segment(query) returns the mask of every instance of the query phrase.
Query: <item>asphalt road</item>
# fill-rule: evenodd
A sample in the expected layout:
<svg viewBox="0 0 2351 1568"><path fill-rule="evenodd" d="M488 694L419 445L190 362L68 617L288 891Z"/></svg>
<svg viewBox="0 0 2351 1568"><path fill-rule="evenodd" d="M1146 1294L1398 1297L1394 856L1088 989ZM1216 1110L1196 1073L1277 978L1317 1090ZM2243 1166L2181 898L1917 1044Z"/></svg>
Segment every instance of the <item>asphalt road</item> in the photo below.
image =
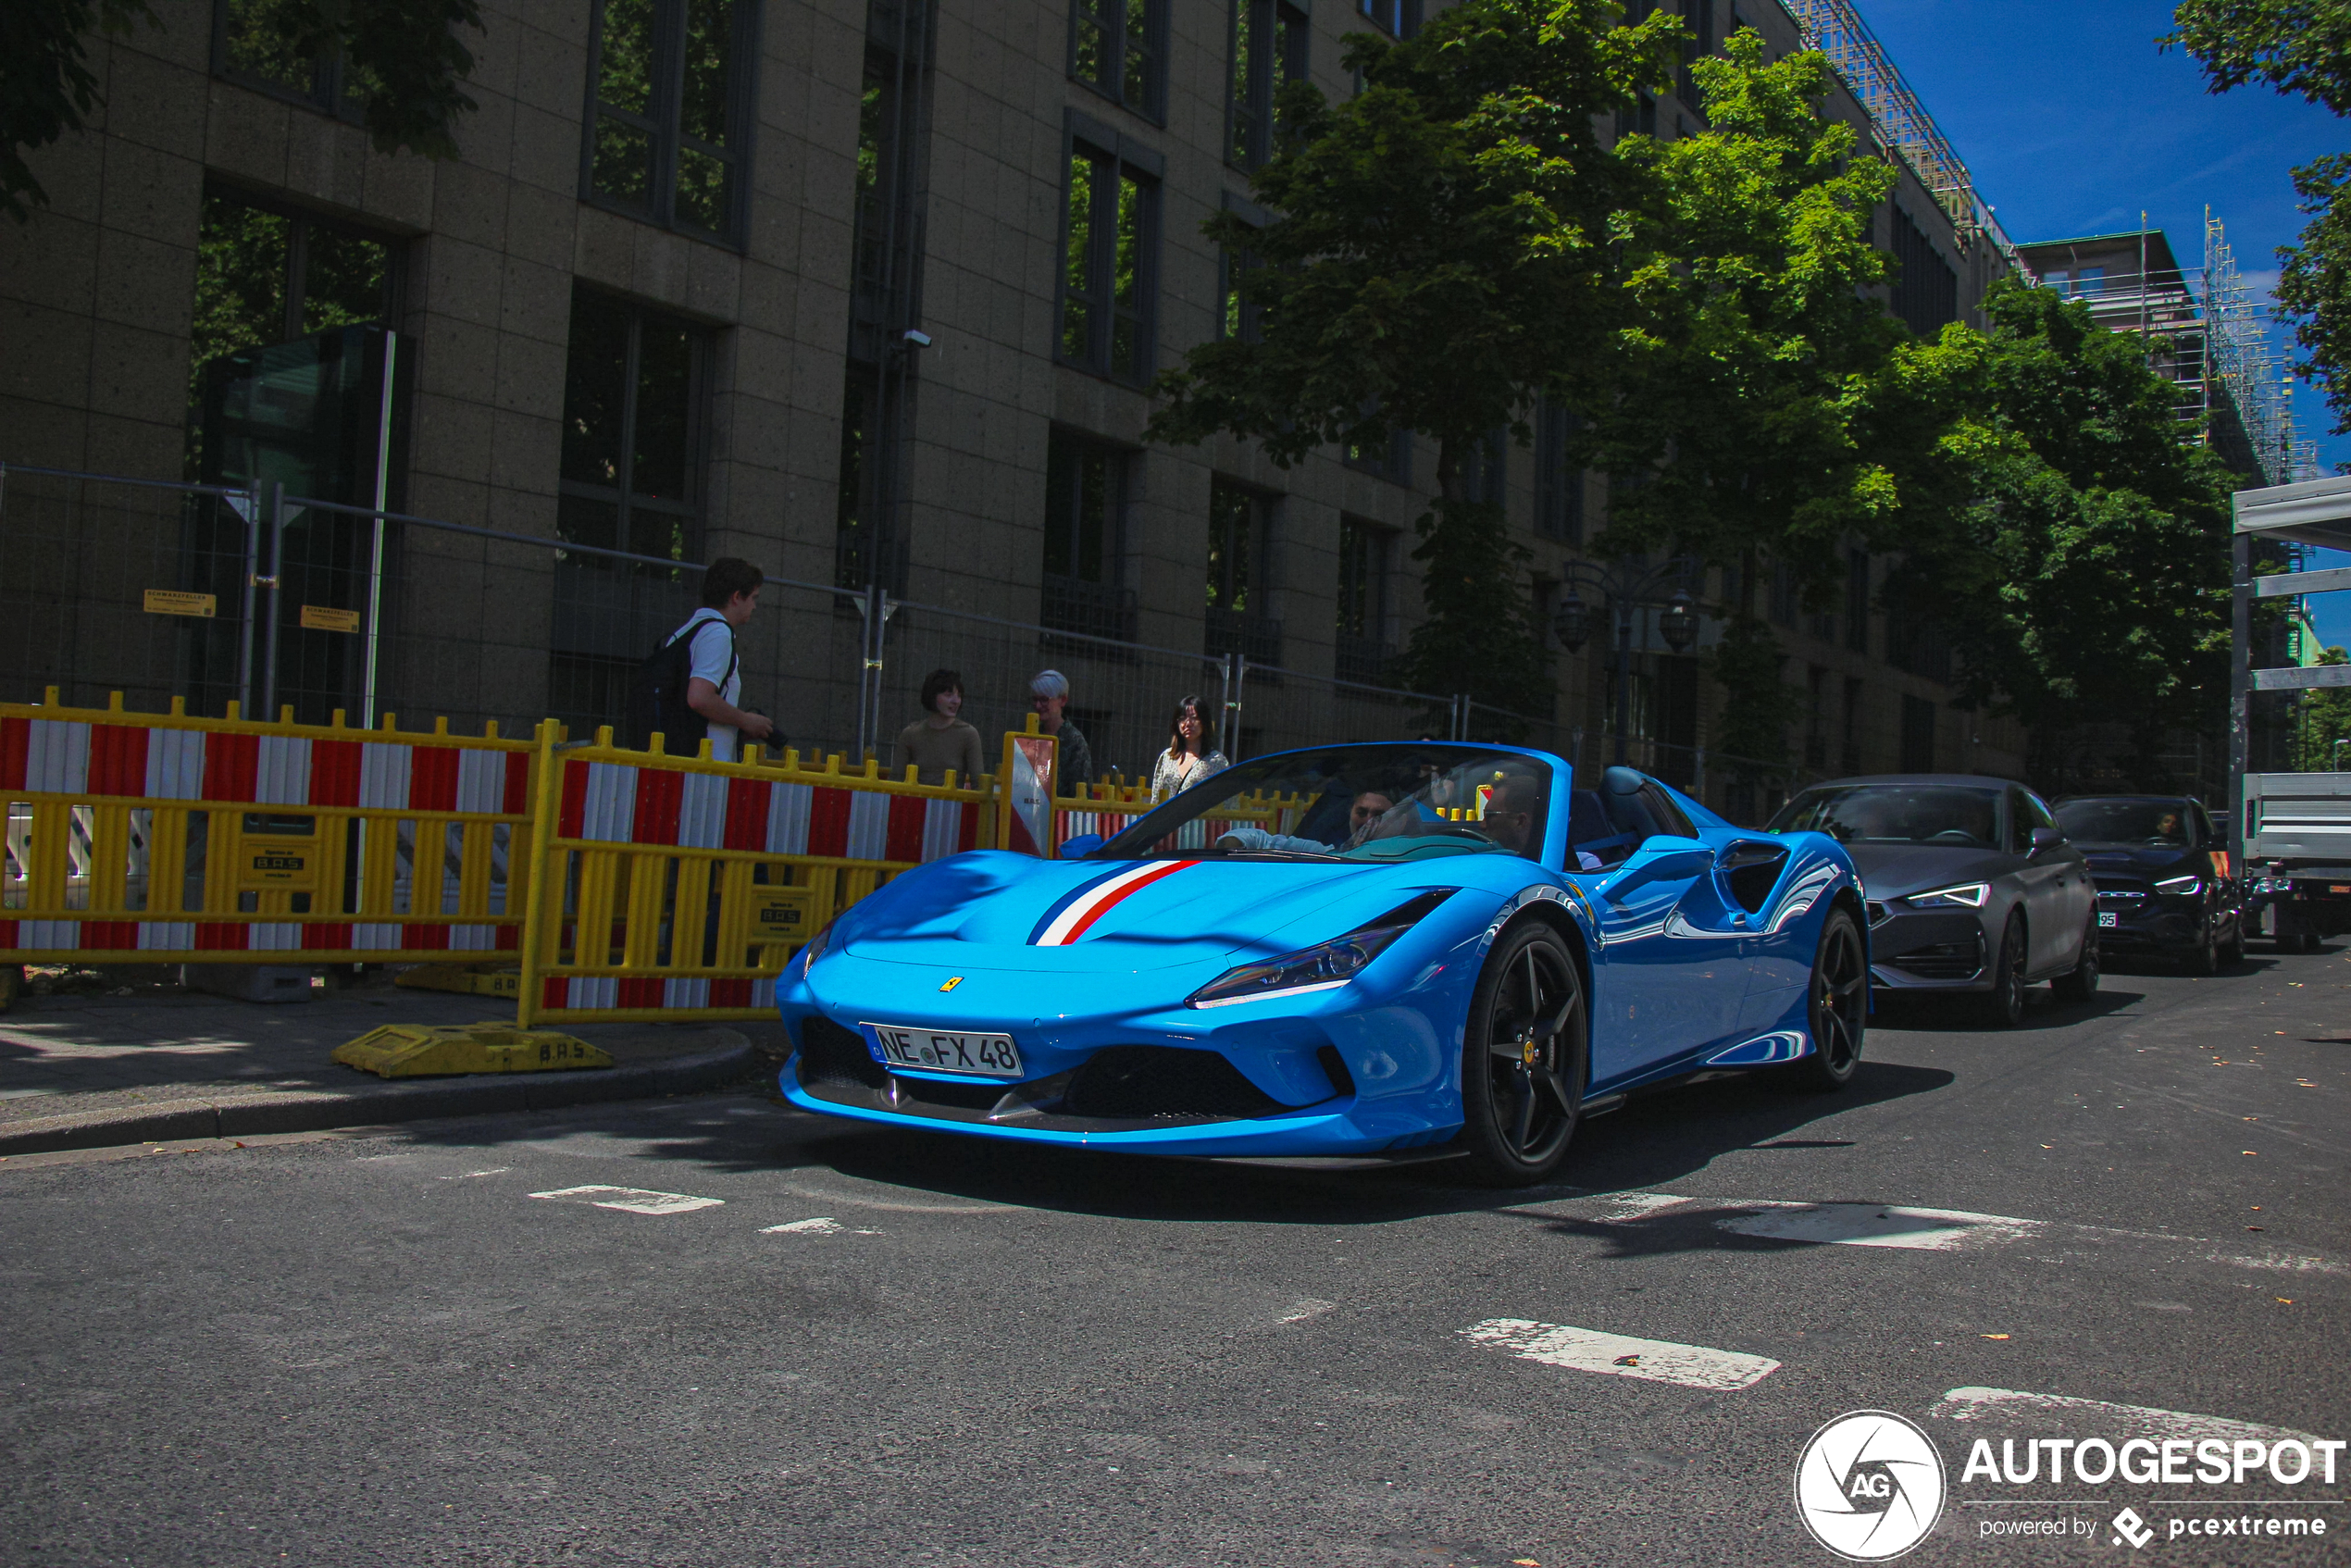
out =
<svg viewBox="0 0 2351 1568"><path fill-rule="evenodd" d="M1442 1169L1349 1178L1014 1150L956 1138L867 1132L743 1096L146 1151L21 1157L0 1164L0 1553L6 1564L443 1563L1256 1565L1825 1563L1792 1494L1798 1454L1823 1422L1867 1406L1916 1421L1948 1467L1941 1521L1906 1562L2299 1562L2351 1559L2351 1461L2325 1483L2015 1485L1960 1474L1973 1441L2246 1436L2190 1416L2351 1438L2351 1243L2344 1176L2351 1143L2351 952L2254 960L2222 978L2112 974L2094 1005L2060 1009L2043 992L2016 1033L1881 1015L1855 1086L1825 1100L1743 1078L1663 1093L1587 1125L1559 1185L1504 1195L1452 1186ZM2327 1521L2328 1537L2171 1537L2172 1523L2225 1515L2256 1531L2270 1517ZM584 1186L718 1201L613 1210ZM2134 1549L2108 1523L2125 1504L2156 1533Z"/></svg>

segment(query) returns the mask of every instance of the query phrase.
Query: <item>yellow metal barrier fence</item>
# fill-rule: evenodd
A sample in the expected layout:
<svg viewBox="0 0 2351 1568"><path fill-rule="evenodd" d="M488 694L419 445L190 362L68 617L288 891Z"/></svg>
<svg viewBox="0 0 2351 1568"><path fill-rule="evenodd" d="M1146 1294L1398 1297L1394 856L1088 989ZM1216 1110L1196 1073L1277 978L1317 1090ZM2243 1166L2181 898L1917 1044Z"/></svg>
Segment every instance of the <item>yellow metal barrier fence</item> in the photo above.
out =
<svg viewBox="0 0 2351 1568"><path fill-rule="evenodd" d="M529 892L534 756L553 728L539 741L449 736L444 720L429 734L401 732L389 714L377 730L292 724L289 708L278 723L188 717L177 699L168 716L125 712L118 692L105 711L62 708L53 687L44 704L0 704L0 803L6 811L5 877L0 878L0 964L113 961L288 964L414 961L431 954L492 953L517 949Z"/></svg>

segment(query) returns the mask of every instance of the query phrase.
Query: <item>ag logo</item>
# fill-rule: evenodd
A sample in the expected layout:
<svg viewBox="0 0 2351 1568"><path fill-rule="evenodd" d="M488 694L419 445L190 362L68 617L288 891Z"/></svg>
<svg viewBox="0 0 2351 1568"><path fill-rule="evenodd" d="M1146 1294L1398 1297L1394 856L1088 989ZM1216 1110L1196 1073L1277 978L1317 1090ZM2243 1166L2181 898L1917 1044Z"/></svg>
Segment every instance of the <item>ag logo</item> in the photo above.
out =
<svg viewBox="0 0 2351 1568"><path fill-rule="evenodd" d="M1795 1491L1798 1512L1814 1537L1829 1550L1850 1561L1874 1562L1897 1558L1917 1545L1934 1526L1945 1501L1947 1480L1940 1454L1922 1429L1901 1416L1879 1411L1860 1411L1838 1417L1818 1429L1804 1448L1797 1470Z"/></svg>

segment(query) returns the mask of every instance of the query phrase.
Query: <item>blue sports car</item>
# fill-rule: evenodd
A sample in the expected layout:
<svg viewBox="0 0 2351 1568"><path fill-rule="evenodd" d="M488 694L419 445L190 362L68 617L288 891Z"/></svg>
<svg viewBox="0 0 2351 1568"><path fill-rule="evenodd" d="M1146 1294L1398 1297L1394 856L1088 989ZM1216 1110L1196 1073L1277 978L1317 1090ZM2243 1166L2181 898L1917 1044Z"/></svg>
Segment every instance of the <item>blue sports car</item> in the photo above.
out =
<svg viewBox="0 0 2351 1568"><path fill-rule="evenodd" d="M1768 1067L1822 1090L1841 1088L1857 1070L1870 1002L1866 915L1851 861L1829 836L1740 830L1656 779L1619 766L1582 791L1560 757L1518 748L1422 742L1340 746L1268 755L1210 777L1110 838L1072 838L1054 860L979 850L909 870L852 907L794 958L777 986L780 1013L798 1050L782 1073L783 1093L803 1109L873 1123L1124 1151L1340 1168L1453 1157L1496 1186L1536 1182L1558 1166L1582 1117L1617 1107L1630 1089L1722 1069Z"/></svg>

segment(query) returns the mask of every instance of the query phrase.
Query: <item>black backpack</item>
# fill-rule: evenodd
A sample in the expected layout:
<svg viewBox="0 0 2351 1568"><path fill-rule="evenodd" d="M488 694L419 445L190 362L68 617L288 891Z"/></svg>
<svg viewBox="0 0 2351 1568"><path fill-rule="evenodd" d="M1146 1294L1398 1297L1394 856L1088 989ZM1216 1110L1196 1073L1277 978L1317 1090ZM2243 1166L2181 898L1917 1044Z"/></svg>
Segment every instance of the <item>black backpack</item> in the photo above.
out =
<svg viewBox="0 0 2351 1568"><path fill-rule="evenodd" d="M641 751L650 746L653 734L663 733L666 754L694 756L707 732L708 721L690 706L688 697L694 642L709 621L703 619L662 642L633 669L630 678L622 745ZM740 666L732 624L720 619L716 624L726 626L729 641L728 681Z"/></svg>

